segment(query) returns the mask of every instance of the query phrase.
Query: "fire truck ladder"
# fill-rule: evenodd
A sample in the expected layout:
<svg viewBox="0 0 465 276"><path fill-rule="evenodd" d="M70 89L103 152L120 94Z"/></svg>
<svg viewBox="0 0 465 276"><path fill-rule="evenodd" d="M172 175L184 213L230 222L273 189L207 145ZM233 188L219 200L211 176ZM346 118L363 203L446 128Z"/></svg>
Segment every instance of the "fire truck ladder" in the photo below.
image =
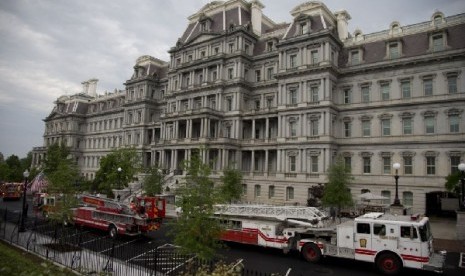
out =
<svg viewBox="0 0 465 276"><path fill-rule="evenodd" d="M327 216L315 207L282 206L258 205L215 205L215 215L237 216L261 218L273 219L283 221L287 221L298 224L316 227L322 227L322 220Z"/></svg>
<svg viewBox="0 0 465 276"><path fill-rule="evenodd" d="M114 209L119 209L123 208L125 204L123 204L120 202L114 201L113 199L103 198L91 195L85 195L81 197L81 202L82 200L85 205L101 206L102 207ZM104 205L103 206L99 205L96 203L88 202L90 201L84 202L83 199L84 197L88 198L93 199L93 202L103 202Z"/></svg>

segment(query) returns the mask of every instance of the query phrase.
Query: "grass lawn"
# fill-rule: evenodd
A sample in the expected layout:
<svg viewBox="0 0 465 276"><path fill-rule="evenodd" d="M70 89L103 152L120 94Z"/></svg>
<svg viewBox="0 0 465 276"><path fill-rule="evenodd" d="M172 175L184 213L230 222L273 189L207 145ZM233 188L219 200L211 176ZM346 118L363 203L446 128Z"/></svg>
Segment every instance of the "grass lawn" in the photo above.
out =
<svg viewBox="0 0 465 276"><path fill-rule="evenodd" d="M34 255L13 246L0 240L0 275L8 276L33 275L31 276L50 275L54 276L67 275L74 275L70 270L56 266L50 262L42 259Z"/></svg>

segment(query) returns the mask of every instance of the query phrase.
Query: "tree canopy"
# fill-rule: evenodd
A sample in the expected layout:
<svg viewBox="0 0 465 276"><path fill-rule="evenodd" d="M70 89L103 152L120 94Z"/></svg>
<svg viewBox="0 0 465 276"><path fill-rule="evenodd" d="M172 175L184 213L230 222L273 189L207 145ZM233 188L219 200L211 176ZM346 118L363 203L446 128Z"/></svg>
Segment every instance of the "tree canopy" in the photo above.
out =
<svg viewBox="0 0 465 276"><path fill-rule="evenodd" d="M162 193L162 189L164 182L164 176L162 172L159 168L155 166L150 169L149 173L145 178L143 184L146 195L150 196L154 196Z"/></svg>
<svg viewBox="0 0 465 276"><path fill-rule="evenodd" d="M78 189L77 185L80 179L78 167L73 158L71 157L69 149L63 144L53 144L48 148L45 161L44 172L48 180L47 191L48 193L56 196L56 206L52 213L49 214L52 219L59 221L66 219L70 219L72 215L71 208L76 207L77 203L76 194Z"/></svg>
<svg viewBox="0 0 465 276"><path fill-rule="evenodd" d="M223 170L223 175L221 178L222 184L220 187L220 194L224 202L230 203L236 201L240 199L242 194L242 185L241 187L242 179L242 173L238 170L231 167L228 167Z"/></svg>
<svg viewBox="0 0 465 276"><path fill-rule="evenodd" d="M445 188L450 192L460 195L460 189L461 191L460 185L460 181L461 173L462 172L458 171L448 175L445 179L446 179Z"/></svg>
<svg viewBox="0 0 465 276"><path fill-rule="evenodd" d="M219 200L219 196L210 177L211 169L209 165L202 162L198 154L192 154L190 161L185 162L185 167L187 171L187 175L183 184L182 183L177 191L178 199L176 203L182 210L173 226L174 243L182 248L181 250L188 253L195 253L200 257L206 259L211 259L221 244L219 237L221 230L218 220L212 219L214 212L214 206Z"/></svg>
<svg viewBox="0 0 465 276"><path fill-rule="evenodd" d="M96 191L104 193L111 197L113 196L112 189L121 189L128 186L128 184L133 178L136 173L140 171L141 165L139 156L134 148L121 148L115 150L100 159L100 167L95 176L94 183L95 183L94 188Z"/></svg>
<svg viewBox="0 0 465 276"><path fill-rule="evenodd" d="M32 152L29 152L26 158L20 158L14 154L9 156L7 159L4 159L2 153L0 153L0 183L5 182L22 182L24 179L23 172L29 169L29 180L34 178L38 172L36 168L31 168L32 158Z"/></svg>
<svg viewBox="0 0 465 276"><path fill-rule="evenodd" d="M324 193L322 198L322 202L324 206L334 206L338 208L339 213L342 207L352 206L353 204L352 196L349 189L349 184L353 181L353 177L350 172L349 168L345 166L344 159L340 156L338 156L333 164L329 167L327 177L328 181L324 188Z"/></svg>

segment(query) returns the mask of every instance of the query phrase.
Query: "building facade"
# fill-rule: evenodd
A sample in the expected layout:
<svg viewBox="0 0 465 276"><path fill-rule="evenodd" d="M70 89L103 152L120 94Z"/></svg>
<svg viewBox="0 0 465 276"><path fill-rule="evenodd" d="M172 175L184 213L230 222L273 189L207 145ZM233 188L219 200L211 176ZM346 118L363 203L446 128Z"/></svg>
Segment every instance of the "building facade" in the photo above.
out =
<svg viewBox="0 0 465 276"><path fill-rule="evenodd" d="M149 56L141 56L136 62L133 75L126 81L124 90L98 95L96 91L97 79L83 82L83 91L72 96L60 97L50 115L45 120L44 145L33 149L33 163L39 166L49 144L63 142L70 147L85 178L93 179L101 158L117 147L134 146L140 154L145 168L156 165L181 178L183 173L181 163L195 153L200 153L204 162L211 163L214 178L219 178L224 167L233 166L243 172L243 201L277 204L305 204L310 195L309 187L327 182L327 169L340 154L356 179L350 188L354 196L368 190L393 200L395 189L393 163L400 163L399 194L402 203L417 212L425 212L444 190L445 176L455 171L465 156L465 82L463 77L465 64L465 13L447 17L438 11L424 22L407 26L394 22L387 29L371 34L364 34L358 29L352 35L348 31L349 14L345 11L332 12L321 2L306 2L291 10L293 22L277 24L261 12L264 7L259 1L231 0L227 1L213 1L188 18L188 25L174 47L169 50L171 59L165 62Z"/></svg>

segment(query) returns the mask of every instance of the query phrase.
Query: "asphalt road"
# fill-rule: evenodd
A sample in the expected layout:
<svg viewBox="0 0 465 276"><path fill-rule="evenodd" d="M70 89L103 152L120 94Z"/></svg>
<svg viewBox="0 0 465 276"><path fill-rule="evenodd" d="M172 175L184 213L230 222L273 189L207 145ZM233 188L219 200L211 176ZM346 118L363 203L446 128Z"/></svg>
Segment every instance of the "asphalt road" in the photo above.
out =
<svg viewBox="0 0 465 276"><path fill-rule="evenodd" d="M297 252L292 252L286 255L280 250L231 243L227 243L223 249L219 250L219 257L227 262L242 260L246 268L267 273L279 273L284 276L290 268L289 276L320 275L355 275L359 276L370 275L380 275L372 264L344 259L327 257L317 264L312 264L303 260ZM38 228L43 233L51 236L56 234L65 236L67 240L73 243L80 243L82 247L104 254L110 254L119 259L143 266L149 266L153 264L149 261L155 257L154 253L158 247L168 248L171 243L171 238L168 234L170 230L169 224L165 223L158 231L150 233L144 236L134 237L121 237L115 241L109 238L108 233L91 229L85 229L82 233L73 227L69 227L57 230L49 225L43 225ZM452 276L465 275L465 269L457 267L459 255L455 253L448 253L446 271L445 275ZM0 201L0 208L6 208L21 213L22 201ZM404 269L402 275L417 276L432 276L438 274L412 269ZM34 215L29 209L29 218ZM186 259L178 259L181 264ZM162 272L166 268L159 268ZM167 266L166 271L170 270Z"/></svg>

